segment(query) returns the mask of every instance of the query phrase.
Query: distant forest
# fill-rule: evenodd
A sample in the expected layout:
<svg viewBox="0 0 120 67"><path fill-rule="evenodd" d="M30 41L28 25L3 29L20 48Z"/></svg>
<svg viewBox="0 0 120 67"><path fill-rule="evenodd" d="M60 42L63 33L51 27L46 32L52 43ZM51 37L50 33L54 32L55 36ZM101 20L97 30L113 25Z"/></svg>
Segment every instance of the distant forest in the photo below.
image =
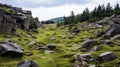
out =
<svg viewBox="0 0 120 67"><path fill-rule="evenodd" d="M100 5L99 5L93 9L94 10L90 12L88 8L85 9L82 13L75 16L73 11L71 11L71 15L68 17L64 17L64 23L61 24L67 25L68 24L73 24L83 22L85 21L90 22L94 22L98 20L100 20L105 17L108 17L114 14L119 15L120 15L120 8L118 2L113 8L109 2L106 6L104 4ZM58 23L59 26L60 24L62 23Z"/></svg>

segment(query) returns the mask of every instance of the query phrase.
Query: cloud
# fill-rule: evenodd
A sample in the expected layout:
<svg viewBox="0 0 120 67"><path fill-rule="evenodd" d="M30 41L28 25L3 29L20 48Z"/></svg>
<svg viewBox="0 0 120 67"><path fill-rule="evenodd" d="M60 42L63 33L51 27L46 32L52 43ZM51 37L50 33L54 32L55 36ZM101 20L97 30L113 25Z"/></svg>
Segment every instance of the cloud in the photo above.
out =
<svg viewBox="0 0 120 67"><path fill-rule="evenodd" d="M67 4L65 5L53 7L49 7L43 8L45 7L32 8L34 9L29 8L25 8L23 9L28 9L32 11L33 13L34 18L35 17L38 16L40 20L46 20L57 17L69 16L71 11L74 11L75 15L82 12L85 8L86 7L88 7L89 5L90 9L91 10L95 7L89 4L87 5L79 5L71 4Z"/></svg>
<svg viewBox="0 0 120 67"><path fill-rule="evenodd" d="M22 7L24 9L33 11L32 12L34 17L39 17L40 20L46 20L57 17L65 16L69 16L71 11L74 11L75 14L81 13L87 6L91 12L92 9L93 10L94 7L99 5L100 4L105 4L105 5L110 2L113 7L116 3L119 3L120 5L120 0L0 0L0 2L10 4L14 6Z"/></svg>
<svg viewBox="0 0 120 67"><path fill-rule="evenodd" d="M106 0L88 0L90 1L86 0L87 2L84 4L78 4L80 3L76 4L74 3L61 5L61 6L47 7L43 7L31 8L33 9L29 8L24 8L26 9L30 9L33 13L34 18L36 16L38 16L40 20L46 20L57 17L65 16L69 16L71 11L74 11L75 14L80 14L84 9L88 7L91 12L94 8L94 7L99 5L100 4L105 4L105 5L110 2L113 7L116 3L120 3L120 1L118 0L108 0L110 1Z"/></svg>
<svg viewBox="0 0 120 67"><path fill-rule="evenodd" d="M69 4L84 4L88 2L90 0L6 0L1 2L5 3L10 4L11 4L15 6L26 7L31 8L35 7L33 8L38 7L52 7L64 5ZM9 2L10 3L8 3L8 2Z"/></svg>

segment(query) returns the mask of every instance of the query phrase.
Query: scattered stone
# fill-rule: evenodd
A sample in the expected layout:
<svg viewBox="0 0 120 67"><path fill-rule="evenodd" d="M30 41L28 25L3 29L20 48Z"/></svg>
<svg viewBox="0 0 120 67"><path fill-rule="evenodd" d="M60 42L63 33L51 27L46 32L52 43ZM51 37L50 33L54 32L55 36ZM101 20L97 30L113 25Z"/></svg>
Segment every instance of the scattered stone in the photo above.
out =
<svg viewBox="0 0 120 67"><path fill-rule="evenodd" d="M23 60L19 62L17 66L18 67L38 67L38 64L37 64L31 60Z"/></svg>
<svg viewBox="0 0 120 67"><path fill-rule="evenodd" d="M35 41L31 41L30 43L29 41L29 45L33 45L37 43Z"/></svg>
<svg viewBox="0 0 120 67"><path fill-rule="evenodd" d="M72 35L67 37L70 39L73 39L74 36Z"/></svg>
<svg viewBox="0 0 120 67"><path fill-rule="evenodd" d="M81 67L82 66L82 62L78 61L75 61L73 65L73 67Z"/></svg>
<svg viewBox="0 0 120 67"><path fill-rule="evenodd" d="M75 61L73 67L89 67L87 62L85 61L81 61L77 60L79 61Z"/></svg>
<svg viewBox="0 0 120 67"><path fill-rule="evenodd" d="M87 52L88 50L84 48L81 48L82 53L83 52Z"/></svg>
<svg viewBox="0 0 120 67"><path fill-rule="evenodd" d="M43 59L48 57L41 56L38 58L42 58Z"/></svg>
<svg viewBox="0 0 120 67"><path fill-rule="evenodd" d="M73 34L74 35L79 33L81 31L76 27L73 29L70 28L69 30L70 34Z"/></svg>
<svg viewBox="0 0 120 67"><path fill-rule="evenodd" d="M97 24L94 26L98 28L103 28L103 25Z"/></svg>
<svg viewBox="0 0 120 67"><path fill-rule="evenodd" d="M92 61L93 60L93 56L92 55L88 53L89 54L82 54L78 53L73 56L78 57L76 58L80 61Z"/></svg>
<svg viewBox="0 0 120 67"><path fill-rule="evenodd" d="M99 59L104 62L110 61L116 58L116 55L112 52L103 52L105 53L101 53L99 56Z"/></svg>
<svg viewBox="0 0 120 67"><path fill-rule="evenodd" d="M23 53L27 56L30 56L34 54L30 52L29 52L27 52Z"/></svg>
<svg viewBox="0 0 120 67"><path fill-rule="evenodd" d="M45 50L44 52L45 54L49 54L54 52L56 51L49 50Z"/></svg>
<svg viewBox="0 0 120 67"><path fill-rule="evenodd" d="M55 37L50 37L50 40L55 40Z"/></svg>
<svg viewBox="0 0 120 67"><path fill-rule="evenodd" d="M65 39L67 37L65 36L61 36L62 39Z"/></svg>
<svg viewBox="0 0 120 67"><path fill-rule="evenodd" d="M95 40L92 40L88 39L84 41L82 47L83 48L88 49L98 44L99 43Z"/></svg>
<svg viewBox="0 0 120 67"><path fill-rule="evenodd" d="M5 42L7 41L2 41L4 42L0 42L0 55L3 56L17 57L22 57L23 56L23 52L24 52L22 48L18 46L18 44L11 41Z"/></svg>
<svg viewBox="0 0 120 67"><path fill-rule="evenodd" d="M99 50L99 46L94 46L90 51L90 52L94 52L98 50Z"/></svg>
<svg viewBox="0 0 120 67"><path fill-rule="evenodd" d="M111 41L113 41L117 39L120 39L120 35L119 34L115 35L115 36L110 38Z"/></svg>
<svg viewBox="0 0 120 67"><path fill-rule="evenodd" d="M110 40L102 40L100 41L106 44L110 44L109 45L114 43Z"/></svg>
<svg viewBox="0 0 120 67"><path fill-rule="evenodd" d="M50 50L52 50L56 49L56 45L54 44L48 44L46 47Z"/></svg>

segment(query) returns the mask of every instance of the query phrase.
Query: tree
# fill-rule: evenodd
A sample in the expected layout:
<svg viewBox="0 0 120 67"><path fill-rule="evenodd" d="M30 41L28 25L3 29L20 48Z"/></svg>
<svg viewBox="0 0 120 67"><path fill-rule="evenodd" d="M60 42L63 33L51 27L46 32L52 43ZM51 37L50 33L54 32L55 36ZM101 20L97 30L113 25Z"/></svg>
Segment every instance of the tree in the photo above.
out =
<svg viewBox="0 0 120 67"><path fill-rule="evenodd" d="M87 21L90 17L89 13L89 9L87 8L86 8L81 15L81 21Z"/></svg>
<svg viewBox="0 0 120 67"><path fill-rule="evenodd" d="M102 15L102 8L100 4L97 9L97 17L101 17Z"/></svg>
<svg viewBox="0 0 120 67"><path fill-rule="evenodd" d="M120 10L119 4L117 3L114 9L115 11Z"/></svg>
<svg viewBox="0 0 120 67"><path fill-rule="evenodd" d="M95 7L93 11L91 12L90 16L92 17L96 17L97 12L97 8Z"/></svg>
<svg viewBox="0 0 120 67"><path fill-rule="evenodd" d="M105 15L106 11L104 4L101 5L102 11L102 17L103 17L107 16Z"/></svg>
<svg viewBox="0 0 120 67"><path fill-rule="evenodd" d="M80 17L81 19L81 14L77 14L75 17L75 22L81 22Z"/></svg>
<svg viewBox="0 0 120 67"><path fill-rule="evenodd" d="M113 13L112 14L113 10L109 2L106 7L106 11L107 15L106 13L107 16L111 16Z"/></svg>
<svg viewBox="0 0 120 67"><path fill-rule="evenodd" d="M73 11L71 11L71 23L75 23L75 16Z"/></svg>

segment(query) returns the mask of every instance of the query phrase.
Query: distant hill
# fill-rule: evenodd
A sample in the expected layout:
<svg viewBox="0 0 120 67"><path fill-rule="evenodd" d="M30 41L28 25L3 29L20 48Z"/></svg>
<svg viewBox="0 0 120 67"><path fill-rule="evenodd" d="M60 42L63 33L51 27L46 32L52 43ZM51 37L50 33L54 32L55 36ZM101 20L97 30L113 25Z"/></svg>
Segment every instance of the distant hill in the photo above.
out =
<svg viewBox="0 0 120 67"><path fill-rule="evenodd" d="M47 21L59 22L64 22L64 18L62 17L56 17L58 18L54 18Z"/></svg>

